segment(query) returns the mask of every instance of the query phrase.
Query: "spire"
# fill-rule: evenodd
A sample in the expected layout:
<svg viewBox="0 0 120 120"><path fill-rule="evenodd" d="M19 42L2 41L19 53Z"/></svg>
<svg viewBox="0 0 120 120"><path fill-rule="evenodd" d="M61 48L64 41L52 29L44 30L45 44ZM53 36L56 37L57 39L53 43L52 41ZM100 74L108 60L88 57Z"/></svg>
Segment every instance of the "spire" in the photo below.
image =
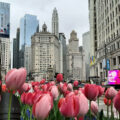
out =
<svg viewBox="0 0 120 120"><path fill-rule="evenodd" d="M52 33L58 37L59 37L59 19L58 21L59 17L58 19L58 13L56 8L53 9L52 20Z"/></svg>

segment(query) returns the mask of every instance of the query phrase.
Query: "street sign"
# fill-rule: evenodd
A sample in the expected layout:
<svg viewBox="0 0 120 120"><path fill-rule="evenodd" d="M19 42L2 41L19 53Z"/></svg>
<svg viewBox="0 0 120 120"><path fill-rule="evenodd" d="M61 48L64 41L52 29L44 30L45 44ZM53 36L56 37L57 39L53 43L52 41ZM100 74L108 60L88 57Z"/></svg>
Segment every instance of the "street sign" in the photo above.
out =
<svg viewBox="0 0 120 120"><path fill-rule="evenodd" d="M110 61L111 60L107 59L107 70L110 70Z"/></svg>

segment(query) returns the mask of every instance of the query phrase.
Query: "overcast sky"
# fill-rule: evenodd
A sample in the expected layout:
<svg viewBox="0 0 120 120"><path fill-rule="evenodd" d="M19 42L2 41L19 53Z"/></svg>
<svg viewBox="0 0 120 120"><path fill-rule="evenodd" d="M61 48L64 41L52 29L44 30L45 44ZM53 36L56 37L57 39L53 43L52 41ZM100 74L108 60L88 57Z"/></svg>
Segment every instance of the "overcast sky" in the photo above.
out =
<svg viewBox="0 0 120 120"><path fill-rule="evenodd" d="M22 18L25 14L29 14L36 15L39 21L40 27L41 30L42 24L45 22L47 24L49 32L50 30L51 32L51 26L52 12L55 6L57 8L59 17L59 32L61 32L65 33L68 42L68 40L70 36L70 32L73 30L75 30L77 32L79 40L80 40L80 46L82 43L82 35L83 33L88 31L89 30L88 9L88 0L0 0L0 2L5 2L10 3L11 7L10 16L11 34L11 41L16 35L16 30L18 26L19 28L20 22L20 18Z"/></svg>

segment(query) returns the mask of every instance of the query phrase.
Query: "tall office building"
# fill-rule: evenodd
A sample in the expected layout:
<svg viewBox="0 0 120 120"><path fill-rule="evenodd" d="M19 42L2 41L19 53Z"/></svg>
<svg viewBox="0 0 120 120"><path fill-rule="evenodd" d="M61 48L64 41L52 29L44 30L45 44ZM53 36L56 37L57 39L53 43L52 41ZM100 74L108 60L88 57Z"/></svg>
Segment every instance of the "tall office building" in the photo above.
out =
<svg viewBox="0 0 120 120"><path fill-rule="evenodd" d="M79 39L77 37L77 33L73 30L70 35L69 44L67 50L68 48L67 53L67 71L68 79L71 80L71 79L76 80L86 81L86 76L85 78L86 73L85 68L85 58L84 51L82 47L79 47Z"/></svg>
<svg viewBox="0 0 120 120"><path fill-rule="evenodd" d="M63 33L59 33L60 47L60 63L61 63L60 67L61 69L61 73L63 73L64 77L65 80L67 77L67 57L66 59L67 52L66 39L65 34Z"/></svg>
<svg viewBox="0 0 120 120"><path fill-rule="evenodd" d="M39 21L38 21L36 16L27 14L21 19L20 24L20 48L21 50L22 46L28 45L29 47L31 44L31 37L37 30L39 25Z"/></svg>
<svg viewBox="0 0 120 120"><path fill-rule="evenodd" d="M9 38L10 36L10 4L6 3L0 2L0 37L5 38Z"/></svg>
<svg viewBox="0 0 120 120"><path fill-rule="evenodd" d="M95 0L93 1L89 0L90 12L90 33L95 32L94 34L90 34L91 42L95 40L93 39L96 38L97 40L97 49L94 49L95 57L96 58L94 66L95 66L95 70L94 74L100 77L100 78L107 79L107 76L108 70L119 69L120 69L120 31L120 0ZM91 25L95 24L94 25L94 26ZM93 13L95 14L92 14ZM93 19L94 18L96 19Z"/></svg>
<svg viewBox="0 0 120 120"><path fill-rule="evenodd" d="M19 28L17 29L16 38L13 39L13 68L19 68L19 43L20 33L20 29Z"/></svg>
<svg viewBox="0 0 120 120"><path fill-rule="evenodd" d="M1 51L0 55L1 53L0 59L1 57L1 61L0 65L1 63L1 68L2 78L4 79L5 74L7 73L10 68L10 4L6 3L0 2L0 42L1 48L0 53Z"/></svg>
<svg viewBox="0 0 120 120"><path fill-rule="evenodd" d="M96 8L97 10L96 5L96 0L88 0L89 2L89 17L90 31L90 46L91 50L90 48L91 53L90 51L90 57L91 59L96 57L96 54L95 54L97 50L97 32L96 17ZM90 67L90 76L95 76L96 72L95 67L95 62L93 62L93 63Z"/></svg>
<svg viewBox="0 0 120 120"><path fill-rule="evenodd" d="M47 27L45 23L42 27L42 31L38 33L35 33L32 37L31 44L32 42L31 48L32 56L31 54L32 58L32 72L34 77L36 81L39 81L44 78L49 80L53 80L55 73L60 73L60 44L59 40L56 36L51 33L47 31Z"/></svg>
<svg viewBox="0 0 120 120"><path fill-rule="evenodd" d="M91 44L90 39L90 32L87 32L83 34L82 37L83 44L83 48L85 55L85 60L86 74L86 80L89 80L90 72L90 48L91 50L90 46L90 42Z"/></svg>
<svg viewBox="0 0 120 120"><path fill-rule="evenodd" d="M25 67L26 67L26 68L28 73L30 72L30 68L29 70L30 67L27 67L26 66L29 66L31 65L31 61L30 63L31 60L28 60L28 58L31 59L31 57L27 57L28 51L28 49L31 45L31 37L34 33L38 31L39 27L39 21L38 21L36 16L27 14L21 19L20 24L20 66L23 67L23 66Z"/></svg>
<svg viewBox="0 0 120 120"><path fill-rule="evenodd" d="M58 37L59 39L59 22L58 13L56 8L54 8L52 16L52 33Z"/></svg>

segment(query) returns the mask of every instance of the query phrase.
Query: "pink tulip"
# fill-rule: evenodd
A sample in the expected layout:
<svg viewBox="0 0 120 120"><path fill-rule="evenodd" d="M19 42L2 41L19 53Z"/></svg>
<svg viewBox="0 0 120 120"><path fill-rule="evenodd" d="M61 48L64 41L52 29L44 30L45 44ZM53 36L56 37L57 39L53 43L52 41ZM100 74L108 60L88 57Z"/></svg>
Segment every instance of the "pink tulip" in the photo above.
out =
<svg viewBox="0 0 120 120"><path fill-rule="evenodd" d="M57 86L53 85L55 86L52 86L50 91L52 94L54 99L57 100L58 96L59 96L59 92Z"/></svg>
<svg viewBox="0 0 120 120"><path fill-rule="evenodd" d="M34 86L34 92L36 92L40 91L40 87L38 86Z"/></svg>
<svg viewBox="0 0 120 120"><path fill-rule="evenodd" d="M40 84L44 84L46 80L44 79L43 78L40 82Z"/></svg>
<svg viewBox="0 0 120 120"><path fill-rule="evenodd" d="M111 88L108 88L105 94L105 96L107 99L111 99L112 100L114 98L117 93L117 92L113 87L109 87Z"/></svg>
<svg viewBox="0 0 120 120"><path fill-rule="evenodd" d="M33 102L33 93L26 93L25 96L25 104L32 106L33 104L32 100Z"/></svg>
<svg viewBox="0 0 120 120"><path fill-rule="evenodd" d="M84 89L85 95L90 101L94 100L93 101L97 99L98 93L98 87L96 85L92 84L86 84Z"/></svg>
<svg viewBox="0 0 120 120"><path fill-rule="evenodd" d="M64 93L67 91L67 85L65 84L64 83L61 91Z"/></svg>
<svg viewBox="0 0 120 120"><path fill-rule="evenodd" d="M59 82L63 81L63 76L60 72L59 74L57 74L56 80Z"/></svg>
<svg viewBox="0 0 120 120"><path fill-rule="evenodd" d="M39 120L40 119L41 120L45 120L49 114L49 113L51 110L53 106L53 100L51 96L49 95L51 94L43 94L40 98L38 102L33 105L33 115Z"/></svg>
<svg viewBox="0 0 120 120"><path fill-rule="evenodd" d="M79 92L80 90L85 96L85 92L84 88L79 88Z"/></svg>
<svg viewBox="0 0 120 120"><path fill-rule="evenodd" d="M52 84L50 85L55 85L55 82L53 81L49 82Z"/></svg>
<svg viewBox="0 0 120 120"><path fill-rule="evenodd" d="M45 84L46 85L42 85L41 87L43 91L47 91L48 90L48 86Z"/></svg>
<svg viewBox="0 0 120 120"><path fill-rule="evenodd" d="M74 90L74 94L77 95L79 94L79 90Z"/></svg>
<svg viewBox="0 0 120 120"><path fill-rule="evenodd" d="M31 88L31 87L28 83L24 83L20 89L19 88L19 93L28 92Z"/></svg>
<svg viewBox="0 0 120 120"><path fill-rule="evenodd" d="M25 103L25 97L26 93L22 93L21 97L21 101L24 105Z"/></svg>
<svg viewBox="0 0 120 120"><path fill-rule="evenodd" d="M74 81L73 85L74 83L74 87L77 87L79 83L77 80L75 81Z"/></svg>
<svg viewBox="0 0 120 120"><path fill-rule="evenodd" d="M26 69L22 68L18 69L13 69L9 71L6 75L5 79L7 88L10 90L17 90L21 88L24 83L26 79L26 75L27 75Z"/></svg>
<svg viewBox="0 0 120 120"><path fill-rule="evenodd" d="M68 94L72 92L68 90L64 92L64 97L68 95Z"/></svg>
<svg viewBox="0 0 120 120"><path fill-rule="evenodd" d="M100 86L98 86L98 90L99 92L98 97L101 97L104 93L105 88L104 88Z"/></svg>
<svg viewBox="0 0 120 120"><path fill-rule="evenodd" d="M58 104L59 110L63 116L68 117L76 117L79 113L79 97L74 95L70 95L72 96L68 96L65 98L60 99Z"/></svg>
<svg viewBox="0 0 120 120"><path fill-rule="evenodd" d="M32 103L34 104L38 102L40 98L44 93L41 91L36 91L38 92L34 92L33 95Z"/></svg>
<svg viewBox="0 0 120 120"><path fill-rule="evenodd" d="M69 91L73 91L73 87L71 83L70 82L67 86L67 88Z"/></svg>
<svg viewBox="0 0 120 120"><path fill-rule="evenodd" d="M113 102L114 106L119 113L120 113L120 92L118 92L118 94L114 97Z"/></svg>
<svg viewBox="0 0 120 120"><path fill-rule="evenodd" d="M98 111L98 106L96 102L92 101L91 104L91 110L93 114L97 115Z"/></svg>
<svg viewBox="0 0 120 120"><path fill-rule="evenodd" d="M83 95L85 94L80 93L82 94L78 94L79 100L79 115L81 116L85 116L87 113L89 109L88 102L87 98Z"/></svg>
<svg viewBox="0 0 120 120"><path fill-rule="evenodd" d="M33 89L34 87L35 86L39 86L41 84L38 82L31 82Z"/></svg>

